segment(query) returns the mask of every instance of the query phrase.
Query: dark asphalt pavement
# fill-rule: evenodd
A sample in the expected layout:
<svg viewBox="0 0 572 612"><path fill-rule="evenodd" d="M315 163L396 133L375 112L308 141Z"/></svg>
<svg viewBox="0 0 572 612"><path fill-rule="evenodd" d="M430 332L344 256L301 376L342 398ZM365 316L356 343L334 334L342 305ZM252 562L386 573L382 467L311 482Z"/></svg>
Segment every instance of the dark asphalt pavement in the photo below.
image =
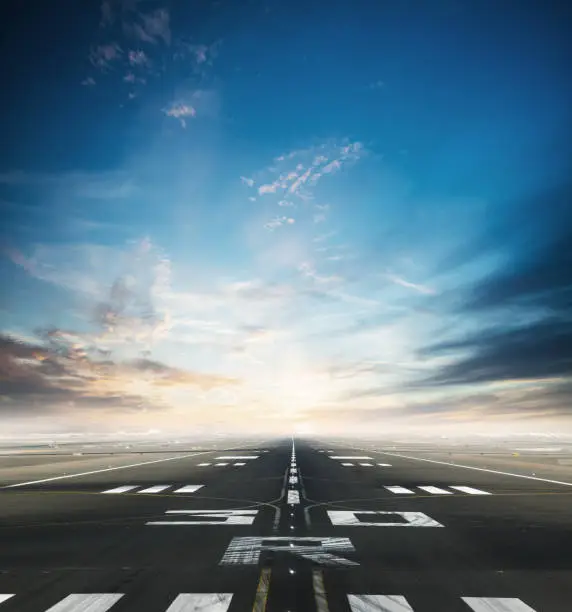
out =
<svg viewBox="0 0 572 612"><path fill-rule="evenodd" d="M0 460L0 612L265 612L572 612L572 484L572 478L520 478L487 468L471 469L448 464L446 453L434 462L413 454L370 444L365 451L348 444L287 439L257 445L233 443L232 450L176 452L152 455L78 457L50 462L48 458Z"/></svg>

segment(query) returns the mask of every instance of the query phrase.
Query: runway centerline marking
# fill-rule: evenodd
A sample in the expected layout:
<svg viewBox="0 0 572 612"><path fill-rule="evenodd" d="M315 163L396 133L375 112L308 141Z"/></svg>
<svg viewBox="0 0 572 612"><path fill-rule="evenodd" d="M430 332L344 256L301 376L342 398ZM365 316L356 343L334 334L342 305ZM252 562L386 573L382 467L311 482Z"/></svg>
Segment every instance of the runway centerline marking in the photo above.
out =
<svg viewBox="0 0 572 612"><path fill-rule="evenodd" d="M3 485L0 489L4 489L13 488L54 481L58 480L84 476L95 474L136 467L183 459L196 456L205 453L199 452L191 454L166 458L119 466L115 466L106 468L73 474L68 474L52 477L8 485Z"/></svg>

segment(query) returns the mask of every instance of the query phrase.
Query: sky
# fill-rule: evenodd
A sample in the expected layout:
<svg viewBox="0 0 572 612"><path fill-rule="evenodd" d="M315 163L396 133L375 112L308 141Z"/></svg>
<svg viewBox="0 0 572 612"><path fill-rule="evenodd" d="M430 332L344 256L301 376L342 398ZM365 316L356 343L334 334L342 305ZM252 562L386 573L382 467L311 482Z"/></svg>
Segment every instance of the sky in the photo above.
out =
<svg viewBox="0 0 572 612"><path fill-rule="evenodd" d="M1 25L0 192L0 418L4 437L21 433L111 432L321 434L572 433L572 37L572 9L565 3L518 0L332 0L307 3L296 0L61 0L24 3L13 0L5 7Z"/></svg>

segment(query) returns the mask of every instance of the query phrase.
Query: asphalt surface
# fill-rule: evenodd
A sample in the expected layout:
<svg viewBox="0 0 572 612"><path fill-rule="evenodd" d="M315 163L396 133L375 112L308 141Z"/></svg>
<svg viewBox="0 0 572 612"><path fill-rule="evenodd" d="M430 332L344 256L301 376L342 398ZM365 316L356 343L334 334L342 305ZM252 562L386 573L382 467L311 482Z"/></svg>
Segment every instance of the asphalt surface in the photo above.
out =
<svg viewBox="0 0 572 612"><path fill-rule="evenodd" d="M0 612L226 612L471 612L572 612L572 475L569 463L539 457L485 455L473 450L454 454L436 448L397 448L385 444L286 439L253 445L251 440L225 448L144 454L0 457Z"/></svg>

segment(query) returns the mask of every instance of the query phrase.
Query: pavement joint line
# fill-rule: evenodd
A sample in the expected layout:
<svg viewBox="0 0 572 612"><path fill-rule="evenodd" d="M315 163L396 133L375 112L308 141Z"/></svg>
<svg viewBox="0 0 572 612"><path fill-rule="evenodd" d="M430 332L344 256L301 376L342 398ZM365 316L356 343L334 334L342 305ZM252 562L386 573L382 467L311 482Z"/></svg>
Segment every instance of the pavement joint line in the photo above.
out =
<svg viewBox="0 0 572 612"><path fill-rule="evenodd" d="M77 477L84 476L130 468L176 460L188 458L196 456L200 454L207 454L203 452L199 452L181 456L170 457L162 459L136 463L137 464L132 464L110 467L73 474L66 474L58 476L41 479L8 485L1 486L0 489L7 489L49 482ZM215 451L207 451L210 452L217 452Z"/></svg>

